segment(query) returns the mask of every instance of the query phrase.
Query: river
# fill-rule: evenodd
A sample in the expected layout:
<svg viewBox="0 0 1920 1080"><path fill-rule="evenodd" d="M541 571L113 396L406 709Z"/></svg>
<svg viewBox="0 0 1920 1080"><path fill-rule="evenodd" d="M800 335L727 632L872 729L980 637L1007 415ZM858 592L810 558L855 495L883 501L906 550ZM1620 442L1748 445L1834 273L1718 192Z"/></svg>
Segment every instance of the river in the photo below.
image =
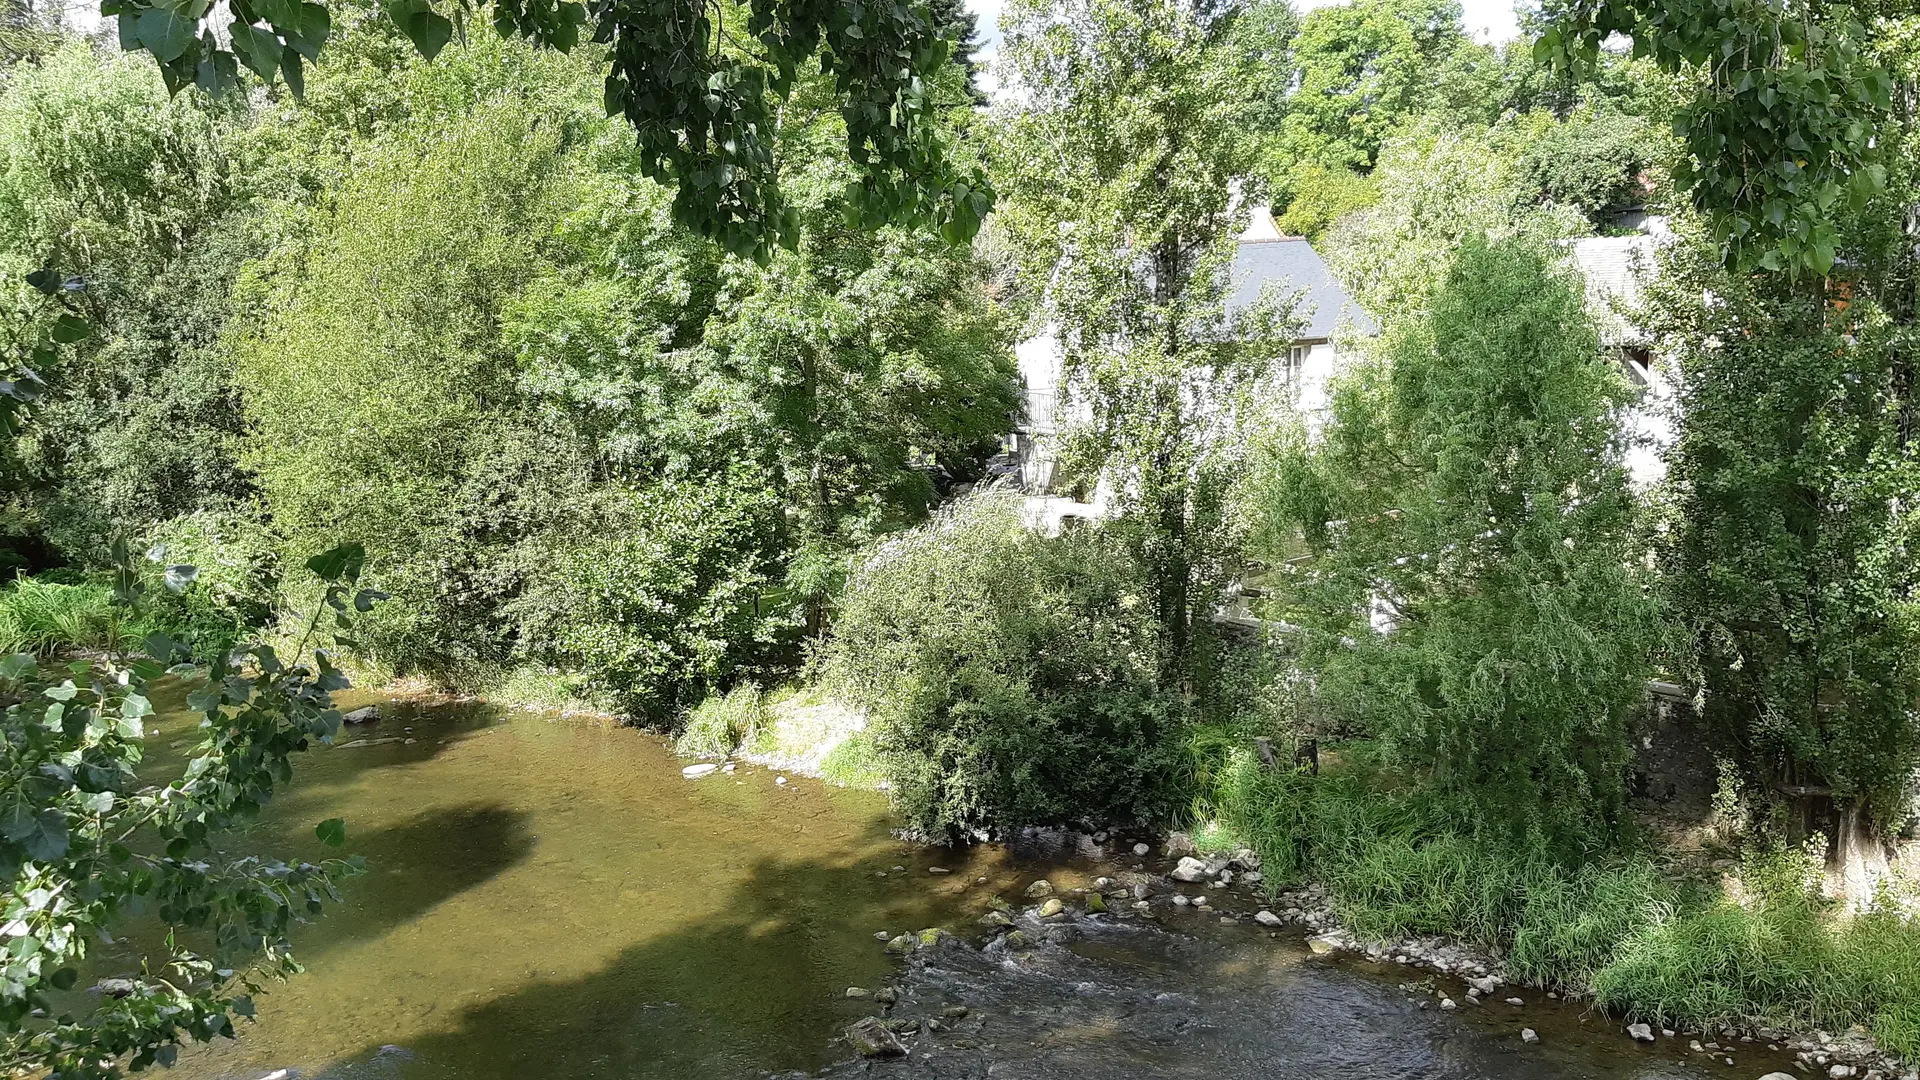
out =
<svg viewBox="0 0 1920 1080"><path fill-rule="evenodd" d="M803 1074L1028 1080L1158 1077L1678 1080L1761 1074L1786 1062L1743 1046L1735 1069L1687 1051L1684 1038L1636 1046L1609 1019L1527 992L1526 1003L1440 1011L1398 985L1424 975L1308 956L1299 936L1169 908L1155 920L1082 917L1049 930L1053 939L1017 956L987 948L976 920L996 894L1015 901L1038 875L1069 891L1119 863L986 846L965 853L916 847L893 839L884 798L749 766L689 782L658 737L601 723L472 703L426 704L357 695L343 704L380 701L383 718L301 758L293 785L236 847L316 859L315 823L339 815L371 872L346 883L345 900L294 938L308 972L268 992L239 1039L187 1051L172 1074L185 1080L252 1080L275 1073L304 1080L461 1080L612 1077L699 1080ZM862 1063L838 1034L881 1007L846 990L886 986L900 994L891 1018L945 1018L916 1038L906 1061ZM878 934L951 927L956 940L906 961L885 955ZM179 753L192 721L175 713L158 724L156 758ZM1541 1034L1534 1046L1519 1040L1523 1025Z"/></svg>

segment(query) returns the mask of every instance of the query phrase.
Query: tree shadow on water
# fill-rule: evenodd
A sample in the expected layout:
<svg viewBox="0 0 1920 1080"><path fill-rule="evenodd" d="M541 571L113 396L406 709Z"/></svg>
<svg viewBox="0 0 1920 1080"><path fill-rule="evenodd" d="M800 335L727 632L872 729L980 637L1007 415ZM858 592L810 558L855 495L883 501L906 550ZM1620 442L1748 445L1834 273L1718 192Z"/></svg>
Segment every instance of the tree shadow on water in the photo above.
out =
<svg viewBox="0 0 1920 1080"><path fill-rule="evenodd" d="M304 962L316 959L337 948L368 940L423 914L452 897L485 882L527 858L534 846L527 813L496 804L485 803L432 809L398 823L353 834L346 849L367 859L368 876L346 880L342 886L343 903L333 907L304 935L296 950Z"/></svg>
<svg viewBox="0 0 1920 1080"><path fill-rule="evenodd" d="M846 1055L831 1042L845 1024L870 1011L873 1003L846 999L848 985L883 986L893 972L874 931L929 925L957 912L961 901L910 889L876 887L874 876L893 856L878 854L855 862L761 860L741 885L715 900L710 916L626 949L610 964L580 979L527 983L460 1013L448 1029L411 1041L403 1048L371 1046L318 1073L302 1074L327 1080L541 1078L683 1078L705 1080L763 1076L770 1070L815 1068ZM650 913L636 904L631 917L644 922Z"/></svg>

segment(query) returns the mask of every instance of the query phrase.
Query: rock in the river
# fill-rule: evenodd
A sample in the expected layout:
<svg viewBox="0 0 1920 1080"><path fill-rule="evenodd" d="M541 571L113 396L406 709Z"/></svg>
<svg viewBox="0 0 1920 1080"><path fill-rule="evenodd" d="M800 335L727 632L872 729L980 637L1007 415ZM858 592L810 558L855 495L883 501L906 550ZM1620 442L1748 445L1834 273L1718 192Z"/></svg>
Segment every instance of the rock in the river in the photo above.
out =
<svg viewBox="0 0 1920 1080"><path fill-rule="evenodd" d="M784 776L777 776L775 782L777 786L784 786L788 784L788 779Z"/></svg>
<svg viewBox="0 0 1920 1080"><path fill-rule="evenodd" d="M697 779L708 775L716 771L720 767L714 763L699 763L684 767L682 771L683 777L690 779Z"/></svg>
<svg viewBox="0 0 1920 1080"><path fill-rule="evenodd" d="M1505 1003L1511 1006L1519 1007L1525 1004L1524 1000L1518 997L1510 997L1505 999Z"/></svg>
<svg viewBox="0 0 1920 1080"><path fill-rule="evenodd" d="M1284 920L1269 910L1264 909L1254 914L1254 920L1262 926L1275 927L1284 925Z"/></svg>
<svg viewBox="0 0 1920 1080"><path fill-rule="evenodd" d="M876 1017L866 1017L850 1026L845 1031L845 1036L863 1058L895 1058L905 1056L908 1050L896 1034L891 1031Z"/></svg>
<svg viewBox="0 0 1920 1080"><path fill-rule="evenodd" d="M359 725L377 722L381 718L377 706L366 706L343 714L342 722L349 725Z"/></svg>
<svg viewBox="0 0 1920 1080"><path fill-rule="evenodd" d="M1023 949L1031 947L1032 941L1023 931L1016 929L1002 939L1007 949Z"/></svg>
<svg viewBox="0 0 1920 1080"><path fill-rule="evenodd" d="M1635 1023L1627 1026L1626 1032L1636 1041L1649 1043L1655 1041L1654 1033L1650 1026L1644 1023Z"/></svg>
<svg viewBox="0 0 1920 1080"><path fill-rule="evenodd" d="M1759 1078L1759 1080L1799 1080L1791 1074L1775 1071Z"/></svg>
<svg viewBox="0 0 1920 1080"><path fill-rule="evenodd" d="M1164 845L1164 850L1167 855L1176 857L1193 853L1197 850L1191 837L1183 832L1174 832L1167 835Z"/></svg>
<svg viewBox="0 0 1920 1080"><path fill-rule="evenodd" d="M1190 898L1183 894L1175 894L1172 898L1172 903L1177 906L1183 907L1188 906L1191 902Z"/></svg>
<svg viewBox="0 0 1920 1080"><path fill-rule="evenodd" d="M951 873L950 869L944 867L934 866L928 868L928 874L943 875Z"/></svg>
<svg viewBox="0 0 1920 1080"><path fill-rule="evenodd" d="M1501 981L1491 976L1468 978L1466 981L1471 988L1482 994L1491 995L1500 987Z"/></svg>
<svg viewBox="0 0 1920 1080"><path fill-rule="evenodd" d="M920 948L932 948L937 946L949 936L945 930L940 928L927 928L920 931L917 936L917 943Z"/></svg>
<svg viewBox="0 0 1920 1080"><path fill-rule="evenodd" d="M874 938L884 943L891 939L891 935L888 931L883 930L874 932Z"/></svg>
<svg viewBox="0 0 1920 1080"><path fill-rule="evenodd" d="M1320 934L1312 936L1307 939L1307 945L1314 954L1323 955L1333 953L1342 947L1342 940L1335 934Z"/></svg>
<svg viewBox="0 0 1920 1080"><path fill-rule="evenodd" d="M1108 909L1103 895L1098 892L1089 892L1086 898L1086 909L1088 913L1093 914L1105 913Z"/></svg>
<svg viewBox="0 0 1920 1080"><path fill-rule="evenodd" d="M872 997L876 1002L885 1005L890 1005L896 1003L898 999L898 992L893 987L883 987L873 992Z"/></svg>
<svg viewBox="0 0 1920 1080"><path fill-rule="evenodd" d="M1008 927L1014 925L1013 920L1003 912L991 910L982 915L978 921L982 925L992 928Z"/></svg>
<svg viewBox="0 0 1920 1080"><path fill-rule="evenodd" d="M949 1020L955 1020L962 1019L969 1015L969 1008L964 1005L955 1005L946 1007L942 1009L942 1017Z"/></svg>
<svg viewBox="0 0 1920 1080"><path fill-rule="evenodd" d="M1444 1011L1449 1011L1453 1010L1457 1007L1456 1003L1452 998L1443 996L1440 1001L1439 1008Z"/></svg>
<svg viewBox="0 0 1920 1080"><path fill-rule="evenodd" d="M1520 1033L1522 1041L1529 1044L1538 1043L1539 1037L1536 1031L1530 1028L1523 1028Z"/></svg>
<svg viewBox="0 0 1920 1080"><path fill-rule="evenodd" d="M1029 885L1024 894L1030 898L1039 898L1051 896L1055 890L1048 879L1038 879Z"/></svg>
<svg viewBox="0 0 1920 1080"><path fill-rule="evenodd" d="M846 989L844 996L849 999L860 998L864 999L870 997L872 992L864 987L853 986Z"/></svg>
<svg viewBox="0 0 1920 1080"><path fill-rule="evenodd" d="M1038 910L1038 917L1043 918L1049 918L1061 915L1064 911L1064 903L1057 897L1046 900Z"/></svg>
<svg viewBox="0 0 1920 1080"><path fill-rule="evenodd" d="M1185 882L1194 882L1202 880L1208 876L1208 869L1207 864L1191 856L1182 856L1175 868L1170 872L1170 876L1177 880Z"/></svg>
<svg viewBox="0 0 1920 1080"><path fill-rule="evenodd" d="M1143 857L1150 853L1150 846L1144 843L1136 843L1132 849L1135 856Z"/></svg>
<svg viewBox="0 0 1920 1080"><path fill-rule="evenodd" d="M138 987L133 980L124 978L107 978L99 981L91 988L93 992L112 998L124 998L133 994Z"/></svg>
<svg viewBox="0 0 1920 1080"><path fill-rule="evenodd" d="M889 940L885 948L885 953L898 956L911 954L915 950L916 944L914 936L910 934L901 934Z"/></svg>

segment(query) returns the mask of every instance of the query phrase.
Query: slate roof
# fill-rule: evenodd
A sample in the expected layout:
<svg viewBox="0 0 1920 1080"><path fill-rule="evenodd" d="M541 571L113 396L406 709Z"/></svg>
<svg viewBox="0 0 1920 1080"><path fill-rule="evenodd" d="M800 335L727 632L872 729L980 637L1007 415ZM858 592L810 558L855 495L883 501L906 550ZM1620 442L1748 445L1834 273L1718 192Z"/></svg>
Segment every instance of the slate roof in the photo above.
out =
<svg viewBox="0 0 1920 1080"><path fill-rule="evenodd" d="M1299 314L1308 321L1300 340L1330 339L1343 321L1350 321L1356 330L1369 334L1377 332L1377 323L1346 294L1308 240L1297 237L1241 241L1230 271L1228 311L1238 310L1252 305L1268 282L1279 282L1284 293L1306 291Z"/></svg>
<svg viewBox="0 0 1920 1080"><path fill-rule="evenodd" d="M1632 309L1639 301L1641 272L1651 269L1660 238L1654 235L1633 234L1625 236L1579 238L1571 242L1571 253L1585 281L1588 305L1601 327L1603 339L1612 344L1636 343L1646 336L1641 329L1630 324L1619 308Z"/></svg>

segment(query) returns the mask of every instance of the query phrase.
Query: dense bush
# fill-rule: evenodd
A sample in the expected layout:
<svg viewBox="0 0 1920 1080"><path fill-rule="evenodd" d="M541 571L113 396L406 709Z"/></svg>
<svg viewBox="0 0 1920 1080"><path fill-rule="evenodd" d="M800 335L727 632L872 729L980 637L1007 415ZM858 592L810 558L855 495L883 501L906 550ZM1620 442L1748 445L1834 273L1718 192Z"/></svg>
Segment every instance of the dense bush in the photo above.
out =
<svg viewBox="0 0 1920 1080"><path fill-rule="evenodd" d="M928 524L889 542L858 567L837 610L826 668L839 691L869 712L876 753L906 820L929 837L952 838L1014 825L1075 820L1158 821L1178 807L1177 765L1184 706L1156 687L1157 622L1124 549L1099 529L1069 530L1057 539L1035 534L1021 525L1018 497L992 492L967 497Z"/></svg>

